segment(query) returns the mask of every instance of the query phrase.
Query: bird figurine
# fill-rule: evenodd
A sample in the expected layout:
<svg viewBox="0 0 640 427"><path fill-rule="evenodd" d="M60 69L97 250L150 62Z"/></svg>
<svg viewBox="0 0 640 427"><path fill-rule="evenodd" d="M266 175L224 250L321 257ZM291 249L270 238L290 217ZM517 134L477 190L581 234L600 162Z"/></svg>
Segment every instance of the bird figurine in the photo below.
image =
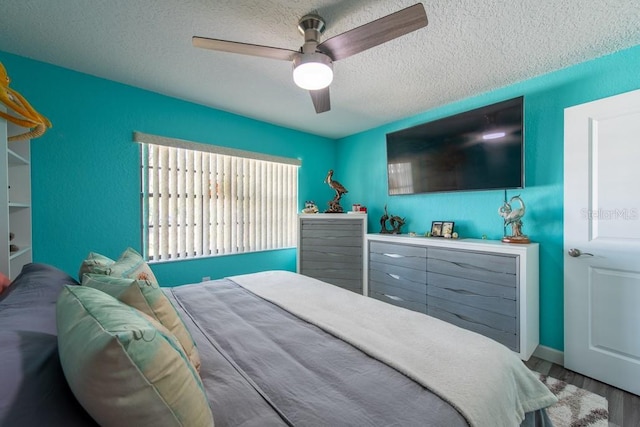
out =
<svg viewBox="0 0 640 427"><path fill-rule="evenodd" d="M504 218L504 227L511 226L512 230L512 236L505 236L501 241L508 243L529 243L530 241L527 236L522 234L522 228L523 224L522 219L525 214L525 204L519 195L511 198L508 203L506 199L502 206L498 210L498 214ZM519 202L520 206L519 208L512 208L512 203L515 201Z"/></svg>
<svg viewBox="0 0 640 427"><path fill-rule="evenodd" d="M343 194L348 193L348 190L339 182L333 179L334 170L329 170L324 182L328 184L336 193L335 197L330 201L328 202L329 208L325 213L340 213L344 212L342 207L340 205L340 200Z"/></svg>

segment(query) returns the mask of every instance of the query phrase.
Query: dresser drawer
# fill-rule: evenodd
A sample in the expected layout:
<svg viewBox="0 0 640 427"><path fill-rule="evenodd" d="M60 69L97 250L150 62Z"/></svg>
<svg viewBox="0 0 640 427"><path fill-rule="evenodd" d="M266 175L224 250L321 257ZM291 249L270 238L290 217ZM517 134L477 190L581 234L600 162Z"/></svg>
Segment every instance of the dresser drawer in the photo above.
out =
<svg viewBox="0 0 640 427"><path fill-rule="evenodd" d="M333 235L317 236L318 235L310 236L307 234L301 236L300 244L303 250L310 247L352 247L357 248L362 251L363 244L362 239L358 237L341 235L335 236Z"/></svg>
<svg viewBox="0 0 640 427"><path fill-rule="evenodd" d="M425 314L426 314L427 310L426 304L419 303L417 302L402 298L394 293L387 294L374 291L371 288L369 291L369 296L384 302L400 307Z"/></svg>
<svg viewBox="0 0 640 427"><path fill-rule="evenodd" d="M339 237L351 238L359 241L361 246L363 239L362 222L350 220L330 219L331 220L324 219L320 220L308 219L304 219L301 223L301 235L306 238L328 238L332 237L341 238Z"/></svg>
<svg viewBox="0 0 640 427"><path fill-rule="evenodd" d="M333 247L316 245L302 245L302 250L300 254L302 265L306 266L308 262L320 262L332 264L351 264L352 267L355 266L361 270L363 258L361 248L344 246Z"/></svg>
<svg viewBox="0 0 640 427"><path fill-rule="evenodd" d="M478 308L465 305L457 302L444 299L437 297L429 297L429 307L448 312L459 318L468 322L483 326L500 331L507 332L515 334L518 329L516 318L514 317L492 312Z"/></svg>
<svg viewBox="0 0 640 427"><path fill-rule="evenodd" d="M399 297L403 299L420 303L425 304L427 303L427 299L426 284L422 283L418 283L406 280L391 278L378 271L372 271L369 278L369 287L370 291Z"/></svg>
<svg viewBox="0 0 640 427"><path fill-rule="evenodd" d="M465 278L446 275L438 273L429 272L427 282L429 286L433 286L461 291L466 291L477 294L511 300L516 300L518 291L517 286L509 285L500 285L492 283L482 282Z"/></svg>
<svg viewBox="0 0 640 427"><path fill-rule="evenodd" d="M426 286L427 280L427 272L423 269L417 269L391 264L387 264L383 262L378 262L375 260L370 260L369 267L370 274L377 274L378 279L379 281L391 284L407 281L421 284Z"/></svg>
<svg viewBox="0 0 640 427"><path fill-rule="evenodd" d="M518 313L518 309L516 301L515 287L503 286L433 273L428 274L428 296L435 297L455 302L477 308L512 317L516 317Z"/></svg>
<svg viewBox="0 0 640 427"><path fill-rule="evenodd" d="M369 248L371 253L393 255L397 255L405 257L426 258L427 249L423 247L412 246L408 245L402 245L391 243L379 242L370 242L370 246Z"/></svg>
<svg viewBox="0 0 640 427"><path fill-rule="evenodd" d="M426 249L417 247L390 244L375 242L371 242L369 250L369 261L371 265L376 264L383 264L426 271Z"/></svg>
<svg viewBox="0 0 640 427"><path fill-rule="evenodd" d="M302 274L318 278L321 276L327 278L355 279L362 280L362 268L356 265L352 265L348 264L343 266L339 266L335 264L307 262L304 267L300 272Z"/></svg>
<svg viewBox="0 0 640 427"><path fill-rule="evenodd" d="M516 287L518 279L518 257L509 255L498 255L487 253L437 249L430 249L427 264L427 271L457 277L497 284Z"/></svg>
<svg viewBox="0 0 640 427"><path fill-rule="evenodd" d="M434 317L463 328L486 336L504 345L513 351L520 352L519 337L517 333L501 331L477 322L468 320L462 316L430 305L427 314Z"/></svg>

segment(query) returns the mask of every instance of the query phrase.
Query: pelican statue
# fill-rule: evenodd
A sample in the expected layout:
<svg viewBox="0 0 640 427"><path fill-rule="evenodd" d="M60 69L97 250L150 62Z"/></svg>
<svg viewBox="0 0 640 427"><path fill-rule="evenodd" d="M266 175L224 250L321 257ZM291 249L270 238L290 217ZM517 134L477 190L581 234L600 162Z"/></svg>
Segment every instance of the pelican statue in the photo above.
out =
<svg viewBox="0 0 640 427"><path fill-rule="evenodd" d="M328 202L330 209L324 212L331 213L340 213L344 211L340 205L340 200L343 194L347 193L348 191L342 184L337 181L333 180L334 170L330 169L324 181L326 183L336 192L334 199Z"/></svg>
<svg viewBox="0 0 640 427"><path fill-rule="evenodd" d="M337 181L333 180L333 176L334 172L333 170L329 170L324 182L328 184L335 192L336 190L336 198L339 199L341 198L343 194L348 193L348 191L342 184Z"/></svg>

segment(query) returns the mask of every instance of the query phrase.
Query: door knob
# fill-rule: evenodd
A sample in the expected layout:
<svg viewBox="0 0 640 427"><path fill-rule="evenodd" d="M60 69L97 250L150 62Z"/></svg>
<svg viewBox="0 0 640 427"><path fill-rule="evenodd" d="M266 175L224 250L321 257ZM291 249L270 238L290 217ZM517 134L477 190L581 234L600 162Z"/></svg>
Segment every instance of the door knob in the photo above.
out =
<svg viewBox="0 0 640 427"><path fill-rule="evenodd" d="M575 248L572 248L568 250L568 252L569 256L574 257L580 257L581 255L590 256L594 256L593 254L589 253L582 253L579 249Z"/></svg>

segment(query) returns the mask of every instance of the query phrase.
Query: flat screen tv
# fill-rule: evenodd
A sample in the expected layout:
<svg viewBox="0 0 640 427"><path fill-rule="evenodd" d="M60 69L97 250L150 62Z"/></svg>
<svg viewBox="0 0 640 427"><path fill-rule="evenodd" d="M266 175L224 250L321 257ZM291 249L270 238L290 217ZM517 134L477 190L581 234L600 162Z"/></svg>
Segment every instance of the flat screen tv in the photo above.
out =
<svg viewBox="0 0 640 427"><path fill-rule="evenodd" d="M388 190L390 195L479 190L524 188L524 180L523 97L519 97L391 133L386 135L388 182Z"/></svg>

